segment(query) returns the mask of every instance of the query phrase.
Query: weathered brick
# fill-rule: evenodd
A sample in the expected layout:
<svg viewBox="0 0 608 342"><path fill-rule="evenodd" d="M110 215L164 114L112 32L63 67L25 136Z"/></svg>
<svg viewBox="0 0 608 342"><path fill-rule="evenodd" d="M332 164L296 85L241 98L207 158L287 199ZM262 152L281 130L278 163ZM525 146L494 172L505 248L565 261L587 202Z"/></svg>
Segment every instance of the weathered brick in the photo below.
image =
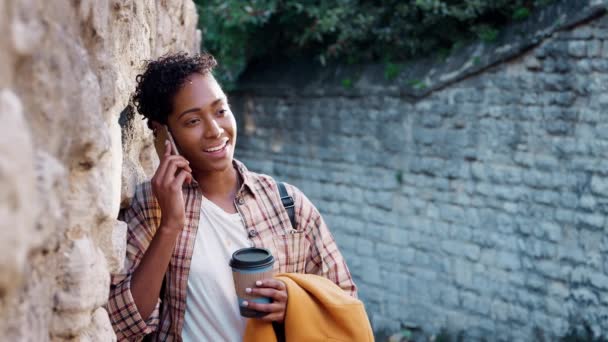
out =
<svg viewBox="0 0 608 342"><path fill-rule="evenodd" d="M579 227L583 227L589 229L596 230L600 230L605 228L606 216L593 213L578 213L576 216L577 224Z"/></svg>
<svg viewBox="0 0 608 342"><path fill-rule="evenodd" d="M560 265L556 263L551 260L540 260L534 263L534 268L543 276L553 279L559 279L561 276L562 270L560 269Z"/></svg>
<svg viewBox="0 0 608 342"><path fill-rule="evenodd" d="M602 42L599 40L593 40L588 43L588 53L589 57L599 57L601 56L602 48Z"/></svg>
<svg viewBox="0 0 608 342"><path fill-rule="evenodd" d="M582 26L584 27L578 27L571 31L564 31L563 33L563 37L565 38L572 39L576 39L587 40L592 38L593 37L593 33L594 31L592 27L586 26Z"/></svg>
<svg viewBox="0 0 608 342"><path fill-rule="evenodd" d="M580 249L579 250L575 244L561 244L558 248L558 255L560 260L569 261L575 263L583 263L586 261L586 257L584 251Z"/></svg>
<svg viewBox="0 0 608 342"><path fill-rule="evenodd" d="M265 100L264 112L256 112L256 139L244 146L247 158L267 172L283 176L300 187L323 213L359 285L368 309L384 327L415 318L426 328L448 322L466 322L467 336L499 336L496 340L530 340L529 327L543 326L547 340L558 340L572 308L580 305L591 315L608 306L608 297L599 295L607 289L608 268L604 257L608 250L608 238L602 234L608 225L608 118L604 114L608 104L608 45L603 41L608 35L608 20L603 17L579 24L543 41L531 52L435 90L421 99L409 99L376 88L372 96L335 96L323 91L312 97L290 98L289 105L273 111L271 100ZM271 148L280 126L289 138L280 148ZM268 154L271 161L260 161Z"/></svg>
<svg viewBox="0 0 608 342"><path fill-rule="evenodd" d="M446 204L439 204L440 217L444 220L451 222L465 222L465 212L463 208L457 206Z"/></svg>
<svg viewBox="0 0 608 342"><path fill-rule="evenodd" d="M503 268L507 270L511 270L515 271L521 268L521 264L518 255L512 252L498 251L495 257L495 262L497 266Z"/></svg>
<svg viewBox="0 0 608 342"><path fill-rule="evenodd" d="M453 255L465 257L473 261L478 260L480 255L480 250L479 246L470 243L452 240L446 240L441 242L441 247L444 251Z"/></svg>
<svg viewBox="0 0 608 342"><path fill-rule="evenodd" d="M538 237L545 238L553 242L560 242L562 237L562 227L559 225L552 222L542 222L536 227L535 231L535 235Z"/></svg>
<svg viewBox="0 0 608 342"><path fill-rule="evenodd" d="M596 175L592 177L591 182L591 191L596 195L604 197L608 197L608 177L598 176ZM608 125L607 128L608 130Z"/></svg>
<svg viewBox="0 0 608 342"><path fill-rule="evenodd" d="M375 255L379 258L377 259L383 260L389 262L400 262L401 250L403 249L397 246L384 243L376 243Z"/></svg>
<svg viewBox="0 0 608 342"><path fill-rule="evenodd" d="M600 273L595 272L591 272L589 275L589 279L592 285L599 289L604 291L608 289L608 276L605 275Z"/></svg>
<svg viewBox="0 0 608 342"><path fill-rule="evenodd" d="M379 262L370 257L361 259L361 271L359 274L363 282L374 285L382 285L382 281L380 275L380 267Z"/></svg>
<svg viewBox="0 0 608 342"><path fill-rule="evenodd" d="M590 290L586 288L577 288L572 291L572 297L573 297L575 301L582 305L591 305L593 306L598 305L599 300L596 294Z"/></svg>
<svg viewBox="0 0 608 342"><path fill-rule="evenodd" d="M363 237L359 237L356 241L356 248L359 254L363 256L375 256L376 251L375 244L371 241Z"/></svg>

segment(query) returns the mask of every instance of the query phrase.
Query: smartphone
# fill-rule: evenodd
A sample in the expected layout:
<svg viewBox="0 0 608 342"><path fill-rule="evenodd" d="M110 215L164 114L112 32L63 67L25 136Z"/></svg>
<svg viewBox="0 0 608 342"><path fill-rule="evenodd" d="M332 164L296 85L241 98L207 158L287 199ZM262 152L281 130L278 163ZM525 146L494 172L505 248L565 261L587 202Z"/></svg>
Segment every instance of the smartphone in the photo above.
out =
<svg viewBox="0 0 608 342"><path fill-rule="evenodd" d="M172 155L180 155L174 140L169 130L167 125L161 125L156 133L154 144L156 151L160 159L164 155L165 151L165 141L169 140L171 145Z"/></svg>
<svg viewBox="0 0 608 342"><path fill-rule="evenodd" d="M167 125L163 125L165 132L166 130L167 137L170 142L172 155L180 155L179 151L176 145L173 137L169 130Z"/></svg>

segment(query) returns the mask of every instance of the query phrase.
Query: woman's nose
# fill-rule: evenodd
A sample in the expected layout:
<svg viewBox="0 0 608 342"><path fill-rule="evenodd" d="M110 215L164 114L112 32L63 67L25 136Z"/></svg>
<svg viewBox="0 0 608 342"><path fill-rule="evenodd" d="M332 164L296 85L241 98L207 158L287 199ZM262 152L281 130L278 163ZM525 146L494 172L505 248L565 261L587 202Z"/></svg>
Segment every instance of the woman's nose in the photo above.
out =
<svg viewBox="0 0 608 342"><path fill-rule="evenodd" d="M208 138L216 138L221 136L224 131L224 130L219 124L216 120L212 119L213 120L210 120L206 130L205 131L205 137Z"/></svg>

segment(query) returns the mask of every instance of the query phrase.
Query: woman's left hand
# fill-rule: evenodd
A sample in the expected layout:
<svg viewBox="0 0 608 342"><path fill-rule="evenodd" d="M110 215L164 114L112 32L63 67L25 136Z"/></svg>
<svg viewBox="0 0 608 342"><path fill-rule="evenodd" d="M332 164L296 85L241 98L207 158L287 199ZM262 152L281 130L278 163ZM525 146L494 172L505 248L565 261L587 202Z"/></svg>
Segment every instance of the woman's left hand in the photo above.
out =
<svg viewBox="0 0 608 342"><path fill-rule="evenodd" d="M286 309L288 296L286 286L283 282L275 279L265 279L256 282L256 288L246 289L247 292L255 296L268 297L272 299L272 303L266 304L256 303L248 300L247 307L254 310L262 312L266 312L269 313L260 319L267 322L274 322L283 323L285 318Z"/></svg>

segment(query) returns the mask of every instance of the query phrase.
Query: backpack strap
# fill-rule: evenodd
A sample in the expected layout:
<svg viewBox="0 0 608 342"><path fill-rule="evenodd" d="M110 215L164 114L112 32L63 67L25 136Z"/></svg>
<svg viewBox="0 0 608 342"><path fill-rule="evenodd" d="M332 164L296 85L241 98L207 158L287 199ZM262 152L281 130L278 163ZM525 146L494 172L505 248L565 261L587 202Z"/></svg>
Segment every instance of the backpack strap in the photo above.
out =
<svg viewBox="0 0 608 342"><path fill-rule="evenodd" d="M293 229L296 229L295 210L295 203L293 197L288 194L285 184L282 182L277 182L278 187L281 200L283 206L287 212Z"/></svg>

